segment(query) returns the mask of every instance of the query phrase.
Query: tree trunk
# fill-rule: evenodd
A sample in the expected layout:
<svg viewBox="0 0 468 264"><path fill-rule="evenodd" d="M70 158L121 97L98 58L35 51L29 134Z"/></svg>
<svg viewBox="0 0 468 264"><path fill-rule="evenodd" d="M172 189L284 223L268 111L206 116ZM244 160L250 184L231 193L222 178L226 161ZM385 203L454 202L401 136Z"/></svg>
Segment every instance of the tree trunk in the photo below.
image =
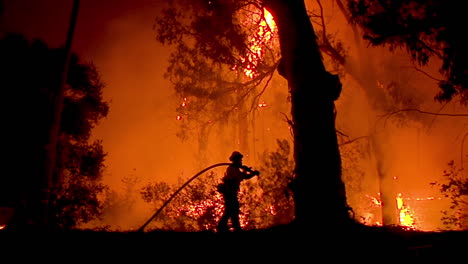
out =
<svg viewBox="0 0 468 264"><path fill-rule="evenodd" d="M397 209L397 202L396 200L397 194L395 190L395 181L391 175L388 175L385 161L384 152L380 142L382 142L386 135L381 138L383 136L375 132L371 134L370 140L373 151L376 161L377 171L379 182L379 188L381 204L382 212L382 225L386 226L399 225L399 215Z"/></svg>
<svg viewBox="0 0 468 264"><path fill-rule="evenodd" d="M316 37L303 0L264 0L265 7L273 14L278 29L281 53L282 59L278 70L281 75L287 79L291 98L291 110L293 125L294 141L295 177L292 187L294 191L295 209L295 218L294 222L300 229L309 226L334 226L349 222L349 217L344 184L341 178L341 161L335 127L335 113L334 102L338 97L341 90L339 79L326 71L316 40Z"/></svg>

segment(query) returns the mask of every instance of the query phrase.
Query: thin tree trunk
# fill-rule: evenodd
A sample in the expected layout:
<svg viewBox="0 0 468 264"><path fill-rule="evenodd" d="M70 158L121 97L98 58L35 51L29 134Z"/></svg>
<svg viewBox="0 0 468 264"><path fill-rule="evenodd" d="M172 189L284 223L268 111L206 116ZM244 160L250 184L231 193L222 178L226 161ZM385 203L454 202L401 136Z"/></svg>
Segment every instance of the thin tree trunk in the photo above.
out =
<svg viewBox="0 0 468 264"><path fill-rule="evenodd" d="M78 14L80 2L79 0L74 0L65 46L63 67L59 81L57 91L53 100L52 124L49 132L49 136L44 167L45 185L44 203L43 207L42 224L47 225L51 225L55 218L52 212L53 194L54 189L57 187L57 180L54 180L54 173L56 172L57 152L57 148L59 137L61 116L63 107L64 91L67 79L69 66L69 62L71 54L71 48L75 26Z"/></svg>
<svg viewBox="0 0 468 264"><path fill-rule="evenodd" d="M278 69L280 74L287 79L291 97L291 110L293 125L294 139L295 179L293 185L295 204L295 223L300 227L305 227L313 225L335 225L349 222L349 218L344 184L341 178L341 161L335 127L335 114L334 101L338 98L341 87L339 80L326 71L319 50L313 28L308 16L303 0L264 0L265 7L273 14L278 29L282 60Z"/></svg>
<svg viewBox="0 0 468 264"><path fill-rule="evenodd" d="M377 171L379 182L379 187L380 197L382 209L382 225L386 226L397 225L399 224L399 217L397 209L397 204L396 200L397 194L395 190L395 183L393 178L387 173L388 169L385 162L384 153L380 142L382 142L382 135L378 134L377 132L373 132L371 136L370 135L371 144L376 161Z"/></svg>

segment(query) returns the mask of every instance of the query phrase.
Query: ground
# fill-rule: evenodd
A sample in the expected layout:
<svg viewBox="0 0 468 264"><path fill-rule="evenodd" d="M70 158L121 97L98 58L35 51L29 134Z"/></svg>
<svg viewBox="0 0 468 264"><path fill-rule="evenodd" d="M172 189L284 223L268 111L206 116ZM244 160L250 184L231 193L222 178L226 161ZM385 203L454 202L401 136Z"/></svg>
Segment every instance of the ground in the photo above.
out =
<svg viewBox="0 0 468 264"><path fill-rule="evenodd" d="M37 260L42 257L49 262L55 259L63 261L69 258L73 260L122 260L126 257L133 259L132 263L145 262L192 261L209 263L230 262L280 262L285 261L289 263L304 262L311 262L316 259L322 259L321 263L337 260L341 261L386 262L392 260L405 262L412 259L428 260L432 263L465 257L468 246L468 231L432 232L425 232L386 228L356 227L344 230L319 228L307 230L297 230L286 225L263 230L246 231L239 233L220 234L212 232L181 232L159 231L137 232L110 232L86 230L52 231L36 229L26 230L0 231L0 239L3 257L9 254L18 261L32 256ZM18 250L24 253L13 253ZM37 252L33 256L31 252Z"/></svg>

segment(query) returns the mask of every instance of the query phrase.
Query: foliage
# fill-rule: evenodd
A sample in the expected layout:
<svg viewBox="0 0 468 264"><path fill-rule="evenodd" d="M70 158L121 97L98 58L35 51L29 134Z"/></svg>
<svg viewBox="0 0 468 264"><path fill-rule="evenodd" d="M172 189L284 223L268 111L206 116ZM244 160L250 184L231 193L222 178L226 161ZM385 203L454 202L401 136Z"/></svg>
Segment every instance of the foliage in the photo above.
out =
<svg viewBox="0 0 468 264"><path fill-rule="evenodd" d="M437 181L430 184L433 186L437 186L443 195L451 200L451 205L448 210L442 210L443 216L441 220L447 229L458 228L463 228L468 220L468 215L467 211L468 205L468 177L464 176L462 168L457 168L453 160L448 163L448 169L444 170L443 175L445 180L441 182Z"/></svg>
<svg viewBox="0 0 468 264"><path fill-rule="evenodd" d="M33 221L37 220L45 179L43 172L43 165L52 117L52 104L59 82L63 61L64 49L50 48L41 40L28 41L25 37L19 34L6 34L0 42L1 61L5 94L12 103L4 123L9 127L7 138L13 142L7 150L11 155L11 169L2 177L9 191L3 192L2 201L11 205L20 211L24 210L24 217ZM82 63L76 54L72 54L70 62L61 121L57 161L54 177L59 183L54 193L57 218L57 224L65 228L71 228L98 217L102 208L96 196L106 188L101 182L105 154L100 141L88 142L91 131L108 112L108 105L103 100L101 92L104 86L96 69L92 63Z"/></svg>
<svg viewBox="0 0 468 264"><path fill-rule="evenodd" d="M100 141L96 141L91 144L82 141L74 143L63 139L60 143L61 156L60 154L61 161L57 165L62 165L61 184L57 187L56 194L57 194L54 205L56 212L57 224L61 227L67 229L78 227L82 224L85 224L100 217L103 211L103 205L99 199L99 195L109 188L101 182L105 155Z"/></svg>
<svg viewBox="0 0 468 264"><path fill-rule="evenodd" d="M292 159L292 153L290 143L285 139L277 139L277 148L274 152L264 153L261 167L260 165L261 176L259 177L258 184L261 190L259 199L261 199L263 207L263 211L259 218L270 225L284 224L292 220L294 207L291 195L293 195L290 185L294 177L293 171L294 169L294 162Z"/></svg>
<svg viewBox="0 0 468 264"><path fill-rule="evenodd" d="M348 6L352 16L352 21L361 27L365 38L375 45L389 46L391 50L402 47L406 49L413 60L421 66L427 65L430 59L437 59L441 61L440 71L446 79L439 81L440 92L434 98L440 102L449 101L457 95L465 106L468 102L468 80L466 72L468 67L468 54L466 47L468 43L464 35L465 25L459 21L464 17L464 6L458 1L450 2L439 0L424 1L418 0L402 0L392 1L370 0L348 0Z"/></svg>

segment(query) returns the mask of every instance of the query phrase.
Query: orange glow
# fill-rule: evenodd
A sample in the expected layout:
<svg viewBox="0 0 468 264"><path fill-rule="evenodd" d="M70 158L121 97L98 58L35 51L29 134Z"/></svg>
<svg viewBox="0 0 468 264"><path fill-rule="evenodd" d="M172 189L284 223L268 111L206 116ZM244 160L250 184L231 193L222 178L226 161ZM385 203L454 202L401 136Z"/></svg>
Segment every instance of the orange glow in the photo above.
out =
<svg viewBox="0 0 468 264"><path fill-rule="evenodd" d="M257 105L259 106L257 107L263 108L267 106L267 104L263 101Z"/></svg>
<svg viewBox="0 0 468 264"><path fill-rule="evenodd" d="M176 120L182 120L182 116L181 115L177 115L176 118Z"/></svg>
<svg viewBox="0 0 468 264"><path fill-rule="evenodd" d="M2 230L6 228L6 225L0 225L0 230Z"/></svg>

